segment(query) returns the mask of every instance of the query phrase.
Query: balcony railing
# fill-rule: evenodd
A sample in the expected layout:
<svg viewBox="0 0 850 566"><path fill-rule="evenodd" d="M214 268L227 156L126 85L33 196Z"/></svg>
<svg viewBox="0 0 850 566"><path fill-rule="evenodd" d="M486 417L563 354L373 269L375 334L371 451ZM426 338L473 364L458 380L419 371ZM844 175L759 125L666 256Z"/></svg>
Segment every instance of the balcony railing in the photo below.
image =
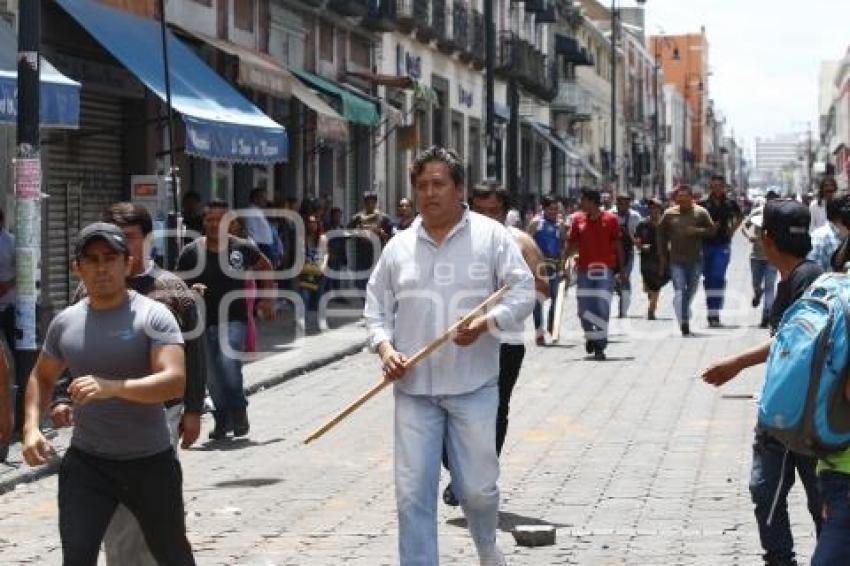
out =
<svg viewBox="0 0 850 566"><path fill-rule="evenodd" d="M587 91L583 88L574 80L565 80L560 82L557 90L557 94L550 104L552 110L572 113L576 119L589 119L592 114L592 105L591 98Z"/></svg>
<svg viewBox="0 0 850 566"><path fill-rule="evenodd" d="M370 8L370 4L369 0L330 0L329 7L333 10L344 16L357 17L365 17L368 15Z"/></svg>
<svg viewBox="0 0 850 566"><path fill-rule="evenodd" d="M468 17L469 11L465 1L459 0L452 1L447 0L445 5L446 23L446 32L443 38L438 38L437 44L439 49L446 53L451 53L464 49L468 32Z"/></svg>
<svg viewBox="0 0 850 566"><path fill-rule="evenodd" d="M484 66L486 56L485 27L483 14L477 10L473 10L472 13L471 23L468 36L468 47L472 62L475 67L480 69Z"/></svg>
<svg viewBox="0 0 850 566"><path fill-rule="evenodd" d="M515 33L508 31L504 31L499 34L497 47L495 67L495 72L505 78L517 78L520 71L523 67L523 59L524 53L523 42Z"/></svg>
<svg viewBox="0 0 850 566"><path fill-rule="evenodd" d="M438 44L445 44L449 38L449 33L448 20L446 6L447 0L431 0L431 27L433 31L433 37L437 40Z"/></svg>
<svg viewBox="0 0 850 566"><path fill-rule="evenodd" d="M431 0L412 0L413 4L414 25L416 29L416 34L419 39L423 41L429 41L434 38L434 34L433 23L431 17Z"/></svg>

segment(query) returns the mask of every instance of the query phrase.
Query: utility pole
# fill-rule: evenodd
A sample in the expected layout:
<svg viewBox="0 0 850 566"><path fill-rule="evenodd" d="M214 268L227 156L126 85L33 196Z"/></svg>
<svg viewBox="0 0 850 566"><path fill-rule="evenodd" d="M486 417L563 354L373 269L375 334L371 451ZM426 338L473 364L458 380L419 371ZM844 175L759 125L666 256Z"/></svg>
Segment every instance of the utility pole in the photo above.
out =
<svg viewBox="0 0 850 566"><path fill-rule="evenodd" d="M655 144L654 149L654 161L655 165L654 170L654 185L653 190L654 194L657 198L661 198L661 181L660 136L659 95L660 97L659 86L659 61L658 40L656 37L655 44L655 56L654 75L655 91L654 104L655 108L654 133L654 140Z"/></svg>
<svg viewBox="0 0 850 566"><path fill-rule="evenodd" d="M16 340L14 345L16 374L16 430L21 430L23 423L23 401L29 374L35 362L38 344L38 321L40 312L41 215L40 104L40 58L41 2L37 1L20 1L17 68L17 139L16 158L14 162L16 253L16 277L15 281L16 299L15 328Z"/></svg>
<svg viewBox="0 0 850 566"><path fill-rule="evenodd" d="M173 199L173 211L168 214L166 222L167 235L165 248L165 265L167 269L174 269L181 245L180 236L180 229L182 225L182 220L180 216L180 203L179 186L177 178L178 171L175 165L175 156L173 126L173 111L171 90L170 65L168 50L166 13L164 0L159 0L161 36L162 41L164 76L166 95L167 117L168 155L169 165L166 173Z"/></svg>
<svg viewBox="0 0 850 566"><path fill-rule="evenodd" d="M485 49L485 133L486 155L486 177L491 180L498 177L497 167L498 163L496 154L495 121L494 69L495 63L495 28L493 4L493 0L484 0Z"/></svg>
<svg viewBox="0 0 850 566"><path fill-rule="evenodd" d="M611 5L611 51L610 55L611 77L611 141L610 164L610 172L611 190L617 194L618 179L617 158L617 85L617 52L618 18L618 11L616 7L616 0L612 0Z"/></svg>

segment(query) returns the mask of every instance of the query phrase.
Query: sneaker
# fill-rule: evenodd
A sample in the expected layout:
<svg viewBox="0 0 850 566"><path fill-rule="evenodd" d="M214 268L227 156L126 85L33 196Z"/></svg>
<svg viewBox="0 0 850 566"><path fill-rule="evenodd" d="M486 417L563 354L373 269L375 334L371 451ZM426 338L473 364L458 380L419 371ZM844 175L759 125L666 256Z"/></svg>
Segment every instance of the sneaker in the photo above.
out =
<svg viewBox="0 0 850 566"><path fill-rule="evenodd" d="M233 412L232 419L233 417L233 431L234 437L241 437L247 435L250 430L250 424L247 415L247 409L241 409Z"/></svg>
<svg viewBox="0 0 850 566"><path fill-rule="evenodd" d="M653 321L651 320L656 320L656 317L655 312L650 310L648 313L647 318L647 320Z"/></svg>
<svg viewBox="0 0 850 566"><path fill-rule="evenodd" d="M446 505L451 507L455 507L459 506L459 502L452 489L451 484L448 484L445 489L442 496L443 501Z"/></svg>
<svg viewBox="0 0 850 566"><path fill-rule="evenodd" d="M683 336L690 336L691 332L689 327L689 323L685 323L681 324L681 332Z"/></svg>
<svg viewBox="0 0 850 566"><path fill-rule="evenodd" d="M759 325L759 328L764 329L770 328L769 327L769 318L767 317L763 317Z"/></svg>
<svg viewBox="0 0 850 566"><path fill-rule="evenodd" d="M209 440L221 440L226 438L228 432L227 428L226 423L217 421L213 430L209 434Z"/></svg>
<svg viewBox="0 0 850 566"><path fill-rule="evenodd" d="M603 349L601 348L596 348L594 352L594 360L597 361L604 361L607 359Z"/></svg>
<svg viewBox="0 0 850 566"><path fill-rule="evenodd" d="M590 340L586 340L585 347L586 353L591 355L594 351L594 343Z"/></svg>
<svg viewBox="0 0 850 566"><path fill-rule="evenodd" d="M506 561L504 556L498 547L494 546L492 549L485 551L479 550L479 562L480 566L506 566Z"/></svg>
<svg viewBox="0 0 850 566"><path fill-rule="evenodd" d="M759 306L763 294L763 290L757 290L754 294L752 301L752 307L755 308Z"/></svg>
<svg viewBox="0 0 850 566"><path fill-rule="evenodd" d="M710 328L717 328L721 327L721 324L719 316L709 316L707 320Z"/></svg>

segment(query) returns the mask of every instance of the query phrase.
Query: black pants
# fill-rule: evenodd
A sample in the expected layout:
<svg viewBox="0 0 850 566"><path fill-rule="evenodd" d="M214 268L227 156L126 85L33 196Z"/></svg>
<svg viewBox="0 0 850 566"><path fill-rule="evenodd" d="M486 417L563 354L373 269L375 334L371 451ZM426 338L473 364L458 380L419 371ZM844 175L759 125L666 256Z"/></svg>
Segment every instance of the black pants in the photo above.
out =
<svg viewBox="0 0 850 566"><path fill-rule="evenodd" d="M159 564L170 566L189 566L195 563L186 534L182 489L182 473L179 462L171 449L150 457L121 461L97 457L72 447L68 449L61 463L59 474L59 525L65 566L96 566L103 535L119 502L123 504L136 516L151 552Z"/></svg>
<svg viewBox="0 0 850 566"><path fill-rule="evenodd" d="M508 426L508 417L512 392L517 381L525 352L525 345L502 344L500 348L499 393L499 404L497 416L496 437L497 451L500 455L504 443Z"/></svg>
<svg viewBox="0 0 850 566"><path fill-rule="evenodd" d="M500 350L499 383L499 405L497 414L496 433L496 441L497 453L500 454L505 441L508 425L508 418L511 395L518 378L525 352L525 345L501 344ZM447 452L444 447L443 454L443 464L445 468L450 470Z"/></svg>

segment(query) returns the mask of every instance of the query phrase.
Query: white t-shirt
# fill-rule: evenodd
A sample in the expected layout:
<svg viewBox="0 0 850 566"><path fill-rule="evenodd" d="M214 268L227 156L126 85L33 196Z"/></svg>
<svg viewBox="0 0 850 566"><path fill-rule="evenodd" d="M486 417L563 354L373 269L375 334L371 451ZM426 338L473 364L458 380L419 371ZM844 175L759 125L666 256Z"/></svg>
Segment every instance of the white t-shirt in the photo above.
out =
<svg viewBox="0 0 850 566"><path fill-rule="evenodd" d="M813 200L810 204L810 214L811 218L810 225L810 232L826 224L827 220L826 209L825 203L821 205L818 204L817 200Z"/></svg>
<svg viewBox="0 0 850 566"><path fill-rule="evenodd" d="M251 205L247 209L242 217L247 234L255 243L272 246L274 240L272 230L263 210L255 205Z"/></svg>

